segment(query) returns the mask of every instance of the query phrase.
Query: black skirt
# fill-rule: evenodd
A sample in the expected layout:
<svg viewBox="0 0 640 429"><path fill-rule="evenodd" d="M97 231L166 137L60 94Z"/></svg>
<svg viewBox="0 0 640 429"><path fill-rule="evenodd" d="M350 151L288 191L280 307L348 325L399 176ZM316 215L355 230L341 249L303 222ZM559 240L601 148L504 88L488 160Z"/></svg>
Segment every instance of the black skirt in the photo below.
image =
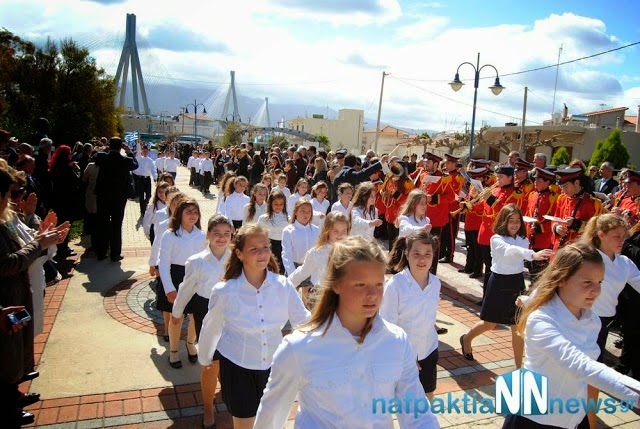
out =
<svg viewBox="0 0 640 429"><path fill-rule="evenodd" d="M207 314L208 310L209 299L203 297L195 293L185 308L185 314L193 314L194 318L196 333L198 339L199 337L204 318Z"/></svg>
<svg viewBox="0 0 640 429"><path fill-rule="evenodd" d="M156 290L157 297L156 304L156 309L160 311L168 312L172 311L173 304L168 301L164 288L161 281L159 281ZM177 291L184 278L185 274L185 267L181 265L171 264L170 271L172 282ZM185 315L190 312L185 309Z"/></svg>
<svg viewBox="0 0 640 429"><path fill-rule="evenodd" d="M501 324L514 325L517 307L515 303L518 296L524 293L525 289L524 277L522 273L510 275L504 275L491 272L488 282L486 291L480 314L480 319L484 321L492 322Z"/></svg>

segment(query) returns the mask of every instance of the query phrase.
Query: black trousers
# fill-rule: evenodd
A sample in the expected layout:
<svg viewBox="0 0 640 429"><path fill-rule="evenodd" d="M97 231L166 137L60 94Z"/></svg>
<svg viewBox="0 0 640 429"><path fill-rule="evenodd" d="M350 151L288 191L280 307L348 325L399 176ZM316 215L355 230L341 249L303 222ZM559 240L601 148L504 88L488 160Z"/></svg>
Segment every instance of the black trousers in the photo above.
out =
<svg viewBox="0 0 640 429"><path fill-rule="evenodd" d="M481 251L478 243L477 242L478 234L479 230L472 230L470 231L465 231L465 239L467 247L467 257L465 265L465 271L476 274L481 274L483 270L482 269L483 261Z"/></svg>
<svg viewBox="0 0 640 429"><path fill-rule="evenodd" d="M145 212L150 199L151 199L151 177L134 175L134 182L140 206L141 213L143 216Z"/></svg>
<svg viewBox="0 0 640 429"><path fill-rule="evenodd" d="M445 257L451 260L453 260L455 249L455 239L457 236L459 228L459 215L453 217L449 214L449 221L443 228L441 236L440 253L441 257Z"/></svg>
<svg viewBox="0 0 640 429"><path fill-rule="evenodd" d="M399 234L399 228L394 225L396 224L386 222L387 230L387 234L389 245L389 250L391 250L394 243L397 238L398 238Z"/></svg>
<svg viewBox="0 0 640 429"><path fill-rule="evenodd" d="M603 362L604 356L604 352L606 348L606 342L608 337L609 331L609 326L615 317L600 317L601 323L601 328L597 339L597 343L600 349L600 354L598 358L598 362Z"/></svg>
<svg viewBox="0 0 640 429"><path fill-rule="evenodd" d="M196 169L195 167L191 167L190 170L190 176L189 185L195 185L196 183L196 178L197 174Z"/></svg>
<svg viewBox="0 0 640 429"><path fill-rule="evenodd" d="M618 316L621 323L621 329L624 340L622 351L620 358L620 366L627 370L632 370L632 375L636 380L640 380L640 317L637 312L640 307L640 294L627 284L619 297Z"/></svg>
<svg viewBox="0 0 640 429"><path fill-rule="evenodd" d="M107 249L110 249L110 256L113 258L120 257L122 248L122 226L126 204L126 200L121 197L117 198L111 198L108 196L101 196L99 195L97 199L97 221L96 242L94 245L98 257L102 257L106 256Z"/></svg>

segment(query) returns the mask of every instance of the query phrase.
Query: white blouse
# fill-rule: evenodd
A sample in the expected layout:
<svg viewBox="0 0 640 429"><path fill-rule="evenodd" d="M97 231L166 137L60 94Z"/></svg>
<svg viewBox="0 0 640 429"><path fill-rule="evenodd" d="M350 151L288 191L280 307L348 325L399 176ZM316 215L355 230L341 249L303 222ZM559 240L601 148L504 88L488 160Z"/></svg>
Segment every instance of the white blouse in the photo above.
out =
<svg viewBox="0 0 640 429"><path fill-rule="evenodd" d="M271 193L272 193L277 190L281 192L286 196L284 197L288 200L291 196L291 193L288 187L281 187L278 185L276 185L276 186L272 188Z"/></svg>
<svg viewBox="0 0 640 429"><path fill-rule="evenodd" d="M518 236L515 238L494 234L491 238L490 244L492 260L491 271L496 274L509 275L522 273L524 270L524 260L531 261L535 252L529 248L529 239Z"/></svg>
<svg viewBox="0 0 640 429"><path fill-rule="evenodd" d="M601 293L592 306L592 311L597 315L601 317L611 317L615 316L619 296L627 283L631 285L636 291L640 293L640 271L633 261L623 255L616 254L613 261L604 253L598 250L602 257L605 268L605 273L601 289Z"/></svg>
<svg viewBox="0 0 640 429"><path fill-rule="evenodd" d="M243 272L238 278L219 283L214 286L209 303L209 310L204 320L199 341L199 362L204 366L210 365L216 349L226 358L241 367L254 370L265 370L270 368L273 356L282 339L281 330L289 319L294 327L305 323L310 317L309 311L305 308L299 295L286 277L268 271L264 282L259 289L248 283Z"/></svg>
<svg viewBox="0 0 640 429"><path fill-rule="evenodd" d="M234 192L227 197L224 206L224 212L222 212L228 219L232 220L239 221L243 220L244 214L244 208L246 204L250 202L250 198L243 193Z"/></svg>
<svg viewBox="0 0 640 429"><path fill-rule="evenodd" d="M435 328L441 283L435 275L429 274L429 283L424 289L416 282L409 269L405 268L402 272L396 274L390 278L386 285L382 304L380 310L380 314L384 319L401 327L407 334L418 360L424 359L431 353L438 348L438 336Z"/></svg>
<svg viewBox="0 0 640 429"><path fill-rule="evenodd" d="M142 224L145 235L148 239L150 236L151 225L155 225L163 220L168 219L168 214L166 209L166 205L160 201L158 201L158 209L156 210L153 204L148 204L144 215ZM154 227L154 234L156 234L155 229L158 227Z"/></svg>
<svg viewBox="0 0 640 429"><path fill-rule="evenodd" d="M350 201L347 207L345 208L340 201L336 201L331 207L331 211L336 211L340 212L344 214L348 217L350 212L351 212L352 207L352 203Z"/></svg>
<svg viewBox="0 0 640 429"><path fill-rule="evenodd" d="M199 167L203 175L205 174L203 173L209 172L213 175L214 163L213 165L213 160L205 158L203 158L201 163Z"/></svg>
<svg viewBox="0 0 640 429"><path fill-rule="evenodd" d="M312 198L311 202L313 210L313 216L312 223L321 229L322 228L327 214L330 206L330 202L325 198L321 203L316 198Z"/></svg>
<svg viewBox="0 0 640 429"><path fill-rule="evenodd" d="M378 213L377 209L374 209L374 215L375 216L371 217L368 210L365 212L363 208L359 207L360 208L353 208L351 211L351 231L350 235L355 236L361 236L367 238L372 238L374 234L375 227L369 226L369 222L378 219Z"/></svg>
<svg viewBox="0 0 640 429"><path fill-rule="evenodd" d="M231 254L231 250L227 248L221 259L216 258L208 246L205 250L188 258L185 265L185 276L183 281L179 287L177 296L173 304L172 311L172 315L177 318L181 317L186 306L194 295L197 294L204 298L209 299L213 288L220 280L225 270L225 266Z"/></svg>
<svg viewBox="0 0 640 429"><path fill-rule="evenodd" d="M317 241L319 236L319 228L311 224L303 225L296 221L284 228L282 238L282 259L287 275L291 275L296 270L295 263L301 264L304 260L306 254L314 245Z"/></svg>
<svg viewBox="0 0 640 429"><path fill-rule="evenodd" d="M306 194L303 196L296 192L296 193L290 196L287 201L287 212L290 219L293 215L293 211L295 204L299 199L303 199L307 201L311 199L309 194Z"/></svg>
<svg viewBox="0 0 640 429"><path fill-rule="evenodd" d="M161 243L162 236L163 236L165 231L167 231L169 225L170 219L167 218L156 224L155 223L154 232L155 236L154 241L152 245L149 260L149 266L158 266L159 262L159 254Z"/></svg>
<svg viewBox="0 0 640 429"><path fill-rule="evenodd" d="M161 237L158 266L163 287L167 294L176 290L176 285L173 284L170 273L170 268L172 264L179 265L185 265L188 258L201 251L207 246L206 233L194 226L191 234L180 227L177 232L177 234L170 230L166 230Z"/></svg>
<svg viewBox="0 0 640 429"><path fill-rule="evenodd" d="M258 225L265 228L269 231L269 239L274 240L281 241L282 239L284 229L289 223L287 216L282 212L280 213L274 213L271 219L268 218L268 214L264 214L259 217L258 221Z"/></svg>
<svg viewBox="0 0 640 429"><path fill-rule="evenodd" d="M549 301L531 313L527 320L525 331L525 353L524 368L534 371L548 377L548 398L561 398L564 404L570 398L575 398L579 401L587 401L587 385L591 385L620 399L638 403L640 396L626 386L640 391L640 382L621 374L596 360L600 352L596 342L601 324L599 318L590 310L582 310L582 315L579 320L568 310L560 298L556 295ZM526 415L527 418L541 424L571 428L580 423L585 415L581 407L577 414L563 413L556 413L544 415Z"/></svg>
<svg viewBox="0 0 640 429"><path fill-rule="evenodd" d="M251 220L248 219L251 202L245 205L243 213L243 225L256 224L258 220L261 215L265 214L268 206L265 200L262 205L255 204L256 212Z"/></svg>
<svg viewBox="0 0 640 429"><path fill-rule="evenodd" d="M425 398L419 381L415 355L403 330L378 316L374 319L372 329L367 335L362 344L358 344L350 332L343 326L335 314L331 325L326 330L326 324L311 332L296 331L284 338L274 356L270 377L257 412L254 428L267 429L281 429L285 424L296 396L300 407L295 418L294 428L315 429L390 429L394 427L392 413L372 412L374 398ZM440 428L435 416L429 412L424 414L398 413L397 417L401 428Z"/></svg>
<svg viewBox="0 0 640 429"><path fill-rule="evenodd" d="M330 254L334 244L326 244L320 247L314 247L309 250L305 256L303 264L297 268L295 270L288 278L292 283L296 287L306 279L311 277L311 282L314 286L318 286L323 279L327 268Z"/></svg>
<svg viewBox="0 0 640 429"><path fill-rule="evenodd" d="M421 220L417 219L413 216L400 215L398 219L399 229L399 237L405 237L416 231L423 230L425 225L430 224L430 219L427 217Z"/></svg>

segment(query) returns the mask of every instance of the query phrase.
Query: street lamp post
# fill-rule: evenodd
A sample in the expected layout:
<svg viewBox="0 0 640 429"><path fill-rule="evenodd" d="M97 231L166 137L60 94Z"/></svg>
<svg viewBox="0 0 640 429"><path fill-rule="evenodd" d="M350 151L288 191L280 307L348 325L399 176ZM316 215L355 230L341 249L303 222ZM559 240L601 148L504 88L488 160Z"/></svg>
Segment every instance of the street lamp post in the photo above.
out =
<svg viewBox="0 0 640 429"><path fill-rule="evenodd" d="M199 103L195 100L194 99L194 103L187 104L185 108L185 113L189 114L188 109L188 107L191 106L194 108L194 133L196 146L198 145L197 128L197 120L198 108L200 105L203 109L203 113L205 114L207 113L206 108L203 103Z"/></svg>
<svg viewBox="0 0 640 429"><path fill-rule="evenodd" d="M480 64L480 53L478 53L477 59L477 63L475 66L469 62L463 62L458 67L453 81L449 83L449 84L454 91L459 91L464 84L460 79L459 74L459 70L462 65L469 64L474 70L474 95L472 116L470 140L469 159L472 159L474 136L475 119L476 115L477 95L480 71L485 67L492 67L496 73L495 83L489 88L495 96L499 95L505 87L500 84L498 71L492 64L486 64L481 67Z"/></svg>

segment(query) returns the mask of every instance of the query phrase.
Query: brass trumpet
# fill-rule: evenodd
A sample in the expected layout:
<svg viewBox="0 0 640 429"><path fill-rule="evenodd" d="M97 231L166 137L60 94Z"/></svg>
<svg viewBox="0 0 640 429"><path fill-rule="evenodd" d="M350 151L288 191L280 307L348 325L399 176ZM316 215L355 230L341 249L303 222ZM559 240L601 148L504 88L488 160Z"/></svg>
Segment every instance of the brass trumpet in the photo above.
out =
<svg viewBox="0 0 640 429"><path fill-rule="evenodd" d="M463 206L454 211L451 211L450 214L452 217L458 215L461 211L470 209L484 199L488 195L498 186L498 181L489 187L485 188L481 191L475 197L470 200L463 202Z"/></svg>
<svg viewBox="0 0 640 429"><path fill-rule="evenodd" d="M380 195L383 203L385 207L389 208L393 204L393 200L392 193L386 190L386 186L389 180L393 177L401 177L404 173L404 169L403 165L398 162L390 162L389 167L390 172L386 176L382 184L380 191Z"/></svg>

